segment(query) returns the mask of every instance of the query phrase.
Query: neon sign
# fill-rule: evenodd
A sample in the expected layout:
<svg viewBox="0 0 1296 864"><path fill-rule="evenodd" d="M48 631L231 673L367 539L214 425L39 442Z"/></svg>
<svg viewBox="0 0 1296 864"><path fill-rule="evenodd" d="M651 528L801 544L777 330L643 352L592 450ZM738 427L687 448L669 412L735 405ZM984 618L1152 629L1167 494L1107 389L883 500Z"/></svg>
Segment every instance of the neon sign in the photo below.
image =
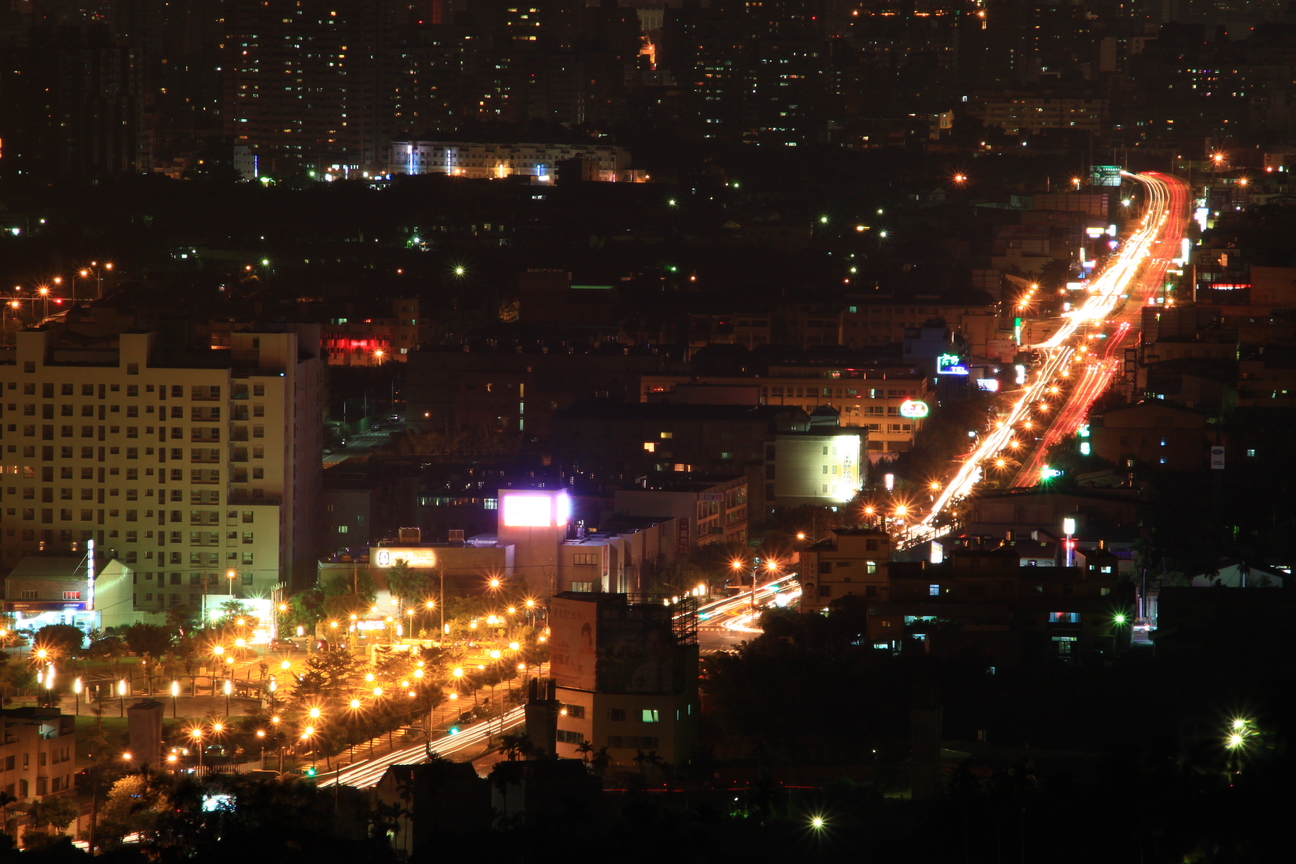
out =
<svg viewBox="0 0 1296 864"><path fill-rule="evenodd" d="M965 376L969 374L967 367L961 364L959 355L955 354L943 354L938 356L937 361L937 373L943 375L963 375Z"/></svg>
<svg viewBox="0 0 1296 864"><path fill-rule="evenodd" d="M95 593L95 541L89 538L86 543L87 553L87 591L86 595L87 599L85 607L86 611L93 611L94 607Z"/></svg>
<svg viewBox="0 0 1296 864"><path fill-rule="evenodd" d="M900 406L899 411L900 416L910 419L920 419L928 416L930 410L927 403L919 400L910 400L906 399Z"/></svg>

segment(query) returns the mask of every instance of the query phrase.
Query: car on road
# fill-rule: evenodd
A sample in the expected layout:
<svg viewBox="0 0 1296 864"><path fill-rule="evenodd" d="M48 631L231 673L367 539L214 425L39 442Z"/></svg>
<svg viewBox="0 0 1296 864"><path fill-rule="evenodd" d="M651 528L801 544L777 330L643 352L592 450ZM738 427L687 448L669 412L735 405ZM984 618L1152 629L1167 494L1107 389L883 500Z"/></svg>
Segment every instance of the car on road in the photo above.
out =
<svg viewBox="0 0 1296 864"><path fill-rule="evenodd" d="M271 650L280 651L293 651L300 650L300 646L293 640L284 638L275 638L270 641L270 646Z"/></svg>

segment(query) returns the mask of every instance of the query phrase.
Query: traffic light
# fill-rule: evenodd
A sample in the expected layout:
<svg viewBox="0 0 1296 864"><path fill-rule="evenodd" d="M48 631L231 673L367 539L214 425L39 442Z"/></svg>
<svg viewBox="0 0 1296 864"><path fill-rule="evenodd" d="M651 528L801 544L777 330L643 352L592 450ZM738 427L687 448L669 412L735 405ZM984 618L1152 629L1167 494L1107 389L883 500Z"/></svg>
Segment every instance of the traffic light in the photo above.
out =
<svg viewBox="0 0 1296 864"><path fill-rule="evenodd" d="M460 731L457 726L453 726L448 729L448 735L457 735Z"/></svg>
<svg viewBox="0 0 1296 864"><path fill-rule="evenodd" d="M315 766L309 766L305 771L305 776L314 778L317 774L317 770Z"/></svg>

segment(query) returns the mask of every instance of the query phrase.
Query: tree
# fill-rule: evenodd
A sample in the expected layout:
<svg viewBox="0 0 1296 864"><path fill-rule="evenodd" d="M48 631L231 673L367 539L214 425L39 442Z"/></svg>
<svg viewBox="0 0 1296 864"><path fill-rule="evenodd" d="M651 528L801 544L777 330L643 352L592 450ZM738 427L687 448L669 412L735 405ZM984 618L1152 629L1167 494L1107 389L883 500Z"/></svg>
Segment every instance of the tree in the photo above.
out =
<svg viewBox="0 0 1296 864"><path fill-rule="evenodd" d="M608 752L608 747L604 746L597 749L590 761L590 765L599 776L603 776L606 772L611 763L611 758Z"/></svg>
<svg viewBox="0 0 1296 864"><path fill-rule="evenodd" d="M169 782L165 777L142 773L126 775L115 782L99 814L99 823L96 830L101 844L107 846L118 845L127 834L138 833L146 837L157 830L159 818L172 809Z"/></svg>
<svg viewBox="0 0 1296 864"><path fill-rule="evenodd" d="M400 600L402 609L416 605L422 601L427 589L426 574L411 567L406 559L399 559L388 569L387 576L389 591Z"/></svg>
<svg viewBox="0 0 1296 864"><path fill-rule="evenodd" d="M590 741L582 739L576 747L576 751L582 755L585 764L589 765L591 755L594 749L592 744Z"/></svg>
<svg viewBox="0 0 1296 864"><path fill-rule="evenodd" d="M198 619L199 611L190 605L180 604L168 608L166 612L166 626L182 636L187 632L198 628L199 624Z"/></svg>
<svg viewBox="0 0 1296 864"><path fill-rule="evenodd" d="M143 623L134 623L124 631L125 642L130 651L137 656L151 662L163 655L169 650L173 642L174 635L172 630L165 626Z"/></svg>
<svg viewBox="0 0 1296 864"><path fill-rule="evenodd" d="M80 654L86 635L77 627L67 624L51 624L40 629L37 633L33 646L34 650L45 649L55 656L62 657L73 657Z"/></svg>
<svg viewBox="0 0 1296 864"><path fill-rule="evenodd" d="M35 682L35 672L29 664L9 662L9 656L0 652L0 695L5 703L9 702L14 692L34 686Z"/></svg>
<svg viewBox="0 0 1296 864"><path fill-rule="evenodd" d="M362 596L351 594L343 594L330 597L324 601L323 607L325 614L330 620L347 621L352 614L360 615L368 611L370 607L370 601L366 601Z"/></svg>
<svg viewBox="0 0 1296 864"><path fill-rule="evenodd" d="M47 826L61 832L65 830L79 815L79 809L73 799L58 795L45 797L32 804L30 812L32 825Z"/></svg>
<svg viewBox="0 0 1296 864"><path fill-rule="evenodd" d="M19 800L16 796L0 789L0 814L3 818L3 822L0 822L0 830L7 832L8 824L8 807Z"/></svg>
<svg viewBox="0 0 1296 864"><path fill-rule="evenodd" d="M86 653L88 658L95 660L111 661L115 671L119 661L126 653L126 645L120 637L104 635L93 639Z"/></svg>
<svg viewBox="0 0 1296 864"><path fill-rule="evenodd" d="M529 736L522 732L504 734L499 738L501 750L509 761L516 761L519 757L526 758L533 754L536 748Z"/></svg>

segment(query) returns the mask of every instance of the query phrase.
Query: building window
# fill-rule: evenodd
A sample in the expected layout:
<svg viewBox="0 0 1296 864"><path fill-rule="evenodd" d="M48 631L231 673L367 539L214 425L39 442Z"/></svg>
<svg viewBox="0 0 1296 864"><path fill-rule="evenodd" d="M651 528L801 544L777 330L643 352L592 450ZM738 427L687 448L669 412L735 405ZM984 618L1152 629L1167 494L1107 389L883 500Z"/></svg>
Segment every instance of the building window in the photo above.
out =
<svg viewBox="0 0 1296 864"><path fill-rule="evenodd" d="M659 722L659 711L656 709L641 709L641 721L647 723L654 723Z"/></svg>
<svg viewBox="0 0 1296 864"><path fill-rule="evenodd" d="M63 591L63 600L76 601L81 600L81 591Z"/></svg>
<svg viewBox="0 0 1296 864"><path fill-rule="evenodd" d="M575 745L581 744L584 739L580 733L575 731L558 729L556 739L557 743L565 743Z"/></svg>
<svg viewBox="0 0 1296 864"><path fill-rule="evenodd" d="M581 705L576 705L568 704L563 706L563 710L566 710L566 715L575 719L584 719L585 715L585 707Z"/></svg>
<svg viewBox="0 0 1296 864"><path fill-rule="evenodd" d="M21 600L37 600L37 590L24 589L19 592Z"/></svg>
<svg viewBox="0 0 1296 864"><path fill-rule="evenodd" d="M929 584L929 596L939 596L941 592L939 584Z"/></svg>
<svg viewBox="0 0 1296 864"><path fill-rule="evenodd" d="M621 722L625 721L626 717L625 709L616 708L612 709L609 709L608 716L610 722Z"/></svg>

